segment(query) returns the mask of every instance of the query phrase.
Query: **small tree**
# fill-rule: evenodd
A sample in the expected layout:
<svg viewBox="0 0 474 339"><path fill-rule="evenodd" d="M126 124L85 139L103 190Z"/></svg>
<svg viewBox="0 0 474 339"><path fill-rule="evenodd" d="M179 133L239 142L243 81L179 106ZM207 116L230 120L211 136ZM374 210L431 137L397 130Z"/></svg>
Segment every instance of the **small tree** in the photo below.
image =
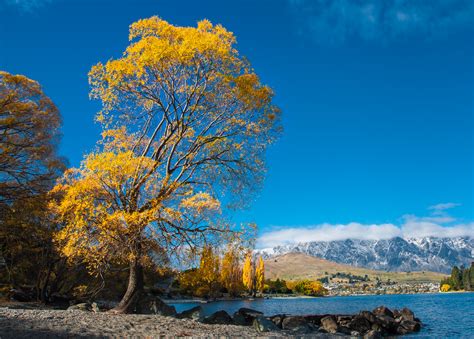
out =
<svg viewBox="0 0 474 339"><path fill-rule="evenodd" d="M202 294L204 294L210 297L215 297L218 291L219 287L219 257L214 252L211 246L205 246L202 251L200 262L199 273L199 279L203 282L205 290Z"/></svg>
<svg viewBox="0 0 474 339"><path fill-rule="evenodd" d="M222 284L226 289L228 293L232 296L237 296L241 293L242 289L242 278L241 280L242 273L240 267L240 257L238 249L234 245L229 245L222 259L221 270L221 280Z"/></svg>
<svg viewBox="0 0 474 339"><path fill-rule="evenodd" d="M249 294L253 295L255 292L255 273L254 266L252 258L252 253L248 252L245 258L245 259L242 272L242 279L243 283Z"/></svg>
<svg viewBox="0 0 474 339"><path fill-rule="evenodd" d="M260 255L255 271L255 277L256 285L255 287L257 292L263 293L263 291L265 284L265 273L264 262L261 256Z"/></svg>

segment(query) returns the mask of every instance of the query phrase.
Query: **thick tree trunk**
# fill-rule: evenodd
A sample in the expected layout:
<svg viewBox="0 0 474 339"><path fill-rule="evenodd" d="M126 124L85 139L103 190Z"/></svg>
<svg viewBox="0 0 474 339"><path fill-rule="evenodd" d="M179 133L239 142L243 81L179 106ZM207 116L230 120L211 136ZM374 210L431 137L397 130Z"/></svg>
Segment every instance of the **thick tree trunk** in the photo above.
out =
<svg viewBox="0 0 474 339"><path fill-rule="evenodd" d="M138 302L142 294L143 290L143 269L141 265L138 261L139 260L135 260L130 263L129 280L127 289L125 294L120 302L111 312L116 313L134 313Z"/></svg>

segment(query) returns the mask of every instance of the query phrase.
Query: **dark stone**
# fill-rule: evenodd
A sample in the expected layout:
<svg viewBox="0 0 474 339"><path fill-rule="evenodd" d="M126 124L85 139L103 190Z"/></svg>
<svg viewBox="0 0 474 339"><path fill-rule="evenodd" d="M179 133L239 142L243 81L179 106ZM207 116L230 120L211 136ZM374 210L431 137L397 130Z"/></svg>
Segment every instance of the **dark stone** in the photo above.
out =
<svg viewBox="0 0 474 339"><path fill-rule="evenodd" d="M376 317L372 312L368 311L361 311L359 314L359 316L364 318L366 319L372 324L376 322Z"/></svg>
<svg viewBox="0 0 474 339"><path fill-rule="evenodd" d="M400 312L399 311L400 315L403 320L411 321L415 321L415 317L413 312L409 309L407 308L403 308Z"/></svg>
<svg viewBox="0 0 474 339"><path fill-rule="evenodd" d="M394 318L394 315L392 311L386 307L384 306L380 306L376 308L371 312L375 315L378 316L388 316L392 318Z"/></svg>
<svg viewBox="0 0 474 339"><path fill-rule="evenodd" d="M233 324L233 319L226 311L222 310L218 311L207 317L203 320L203 323L210 324Z"/></svg>
<svg viewBox="0 0 474 339"><path fill-rule="evenodd" d="M382 332L383 330L382 326L377 322L373 324L372 325L371 329L379 332Z"/></svg>
<svg viewBox="0 0 474 339"><path fill-rule="evenodd" d="M327 315L305 315L304 317L308 323L313 325L314 326L318 327L321 326L321 319L325 317Z"/></svg>
<svg viewBox="0 0 474 339"><path fill-rule="evenodd" d="M357 331L361 333L364 333L370 330L371 330L371 322L364 317L365 316L357 315L352 320L349 324L349 328L353 330Z"/></svg>
<svg viewBox="0 0 474 339"><path fill-rule="evenodd" d="M374 330L370 330L369 332L365 334L363 338L366 339L377 339L382 338L382 334L379 332Z"/></svg>
<svg viewBox="0 0 474 339"><path fill-rule="evenodd" d="M338 326L337 332L348 335L351 335L352 331L353 332L349 327L343 326Z"/></svg>
<svg viewBox="0 0 474 339"><path fill-rule="evenodd" d="M353 318L353 316L345 315L340 315L336 317L336 321L339 326L341 326L348 327Z"/></svg>
<svg viewBox="0 0 474 339"><path fill-rule="evenodd" d="M326 331L329 333L336 333L338 328L338 325L335 317L330 315L331 316L327 316L321 319L321 327Z"/></svg>
<svg viewBox="0 0 474 339"><path fill-rule="evenodd" d="M257 317L259 316L263 316L263 313L258 311L246 308L241 308L236 312L234 314L233 319L235 324L243 326L250 326L253 324L253 320Z"/></svg>
<svg viewBox="0 0 474 339"><path fill-rule="evenodd" d="M202 308L201 306L197 306L187 310L186 310L176 315L177 318L182 319L191 319L197 321L203 319Z"/></svg>
<svg viewBox="0 0 474 339"><path fill-rule="evenodd" d="M282 322L285 317L285 315L283 314L278 314L280 315L275 315L270 317L269 319L277 326L280 328L282 328Z"/></svg>
<svg viewBox="0 0 474 339"><path fill-rule="evenodd" d="M150 295L140 298L136 308L136 313L143 314L155 314L165 316L176 316L176 310L174 306L169 305L163 302L160 298Z"/></svg>
<svg viewBox="0 0 474 339"><path fill-rule="evenodd" d="M299 331L305 332L309 329L307 321L303 316L288 316L283 319L282 324L282 329L286 330Z"/></svg>
<svg viewBox="0 0 474 339"><path fill-rule="evenodd" d="M398 323L392 317L388 316L383 316L383 315L377 317L377 324L381 326L384 331L390 334L395 334L398 326Z"/></svg>
<svg viewBox="0 0 474 339"><path fill-rule="evenodd" d="M253 326L257 332L261 333L264 332L277 331L280 329L274 323L274 322L262 316L257 316L253 321Z"/></svg>
<svg viewBox="0 0 474 339"><path fill-rule="evenodd" d="M245 317L241 314L237 312L235 312L232 318L233 318L233 320L234 324L242 326L249 326Z"/></svg>
<svg viewBox="0 0 474 339"><path fill-rule="evenodd" d="M263 315L263 313L262 312L247 308L240 308L237 312L241 313L241 314L249 316L256 317Z"/></svg>
<svg viewBox="0 0 474 339"><path fill-rule="evenodd" d="M400 324L397 329L397 334L401 334L401 335L420 331L421 327L420 323L414 321L408 320L403 320Z"/></svg>

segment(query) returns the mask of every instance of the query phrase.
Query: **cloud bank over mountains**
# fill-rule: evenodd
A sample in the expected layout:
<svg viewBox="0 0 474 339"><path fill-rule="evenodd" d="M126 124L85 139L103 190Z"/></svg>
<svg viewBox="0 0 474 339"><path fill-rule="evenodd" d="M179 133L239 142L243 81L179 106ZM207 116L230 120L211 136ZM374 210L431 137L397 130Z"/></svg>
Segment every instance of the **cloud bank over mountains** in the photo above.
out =
<svg viewBox="0 0 474 339"><path fill-rule="evenodd" d="M390 239L395 237L410 238L433 237L444 237L448 238L461 237L474 237L474 222L463 223L459 221L447 214L446 210L458 206L459 204L448 203L428 207L431 212L429 216L423 217L412 215L404 215L402 218L402 223L398 225L392 223L380 224L364 224L353 222L346 224L331 224L327 223L300 227L278 227L273 230L265 232L258 238L257 245L259 249L275 247L281 245L290 245L300 243L316 241L333 241L350 239L369 240L375 240Z"/></svg>
<svg viewBox="0 0 474 339"><path fill-rule="evenodd" d="M348 39L355 37L368 41L379 40L390 40L402 36L408 36L412 35L430 38L451 33L460 29L472 27L474 10L474 1L470 0L288 0L290 7L298 21L302 26L302 32L308 32L314 36L315 40L336 43L341 43Z"/></svg>

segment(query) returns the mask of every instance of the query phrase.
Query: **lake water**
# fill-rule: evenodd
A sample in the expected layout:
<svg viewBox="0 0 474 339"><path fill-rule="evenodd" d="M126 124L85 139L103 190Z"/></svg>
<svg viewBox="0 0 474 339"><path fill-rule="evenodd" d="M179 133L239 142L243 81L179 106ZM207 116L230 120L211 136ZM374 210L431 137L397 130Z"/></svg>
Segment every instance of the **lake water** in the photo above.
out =
<svg viewBox="0 0 474 339"><path fill-rule="evenodd" d="M231 314L242 307L251 308L262 312L266 315L283 314L301 315L306 314L349 314L356 313L362 310L371 310L378 306L383 305L393 309L406 307L410 308L423 323L422 331L416 335L417 337L452 338L474 338L474 293L446 293L442 294L387 295L353 296L316 298L260 299L251 301L247 300L229 301L218 301L205 304L195 303L185 303L173 304L179 312L201 304L206 315L219 310L225 310Z"/></svg>

